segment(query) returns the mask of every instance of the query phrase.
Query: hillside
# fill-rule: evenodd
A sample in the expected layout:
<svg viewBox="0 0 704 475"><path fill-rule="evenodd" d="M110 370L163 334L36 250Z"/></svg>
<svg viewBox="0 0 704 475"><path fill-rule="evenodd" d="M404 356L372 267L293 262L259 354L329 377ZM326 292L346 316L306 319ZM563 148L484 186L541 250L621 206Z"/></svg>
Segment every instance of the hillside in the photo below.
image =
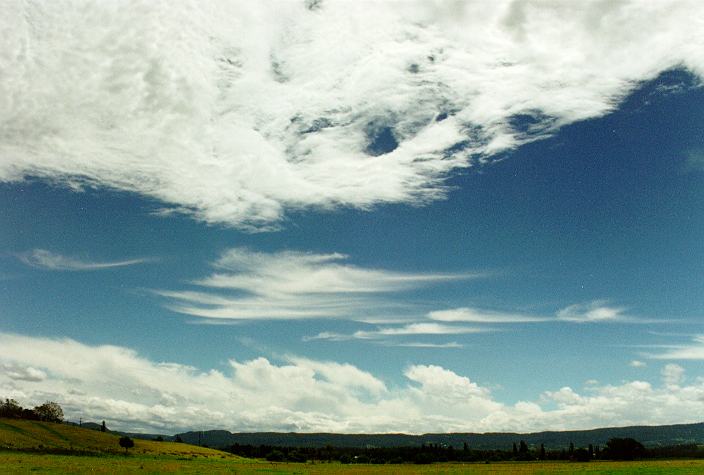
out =
<svg viewBox="0 0 704 475"><path fill-rule="evenodd" d="M190 432L179 434L184 442L195 444L200 440L202 444L212 447L226 447L234 444L247 445L266 445L290 447L323 447L327 445L338 447L386 447L419 446L423 444L435 444L462 447L465 442L473 449L509 449L513 443L523 440L530 446L538 446L543 443L547 449L565 448L572 442L578 447L584 447L589 444L603 445L612 437L630 437L638 440L648 447L666 446L689 443L704 443L704 423L659 426L636 426L575 431L553 431L524 434L512 433L463 433L414 435L400 434L343 434L321 433L276 433L272 432L250 433L232 433L222 430L215 430L199 432Z"/></svg>
<svg viewBox="0 0 704 475"><path fill-rule="evenodd" d="M0 418L0 449L57 452L74 452L96 454L124 453L124 449L119 446L119 435L97 431L92 429L79 427L74 425L26 420ZM129 449L130 453L146 455L159 455L238 458L226 453L211 449L192 445L186 443L162 442L134 439L134 448Z"/></svg>

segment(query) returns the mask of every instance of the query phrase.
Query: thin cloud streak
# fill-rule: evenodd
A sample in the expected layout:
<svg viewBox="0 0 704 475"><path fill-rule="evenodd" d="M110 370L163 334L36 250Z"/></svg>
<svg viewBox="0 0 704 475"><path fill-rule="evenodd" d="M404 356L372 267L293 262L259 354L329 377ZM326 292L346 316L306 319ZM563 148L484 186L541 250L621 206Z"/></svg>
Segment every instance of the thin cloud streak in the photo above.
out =
<svg viewBox="0 0 704 475"><path fill-rule="evenodd" d="M88 261L61 255L42 249L35 249L30 252L21 254L17 257L25 264L32 267L56 271L86 271L101 270L136 265L154 261L152 258L139 258L119 261L101 262Z"/></svg>
<svg viewBox="0 0 704 475"><path fill-rule="evenodd" d="M399 311L412 305L392 296L411 290L449 282L478 278L481 274L406 273L380 269L364 268L347 263L348 256L336 253L318 254L290 251L267 253L256 252L245 248L233 248L223 253L213 265L217 272L192 282L200 290L154 290L155 294L168 299L167 308L183 314L211 319L253 320L258 319L321 319L325 318L357 320L385 318L383 313L389 313L391 320L397 320Z"/></svg>
<svg viewBox="0 0 704 475"><path fill-rule="evenodd" d="M374 330L360 330L350 334L345 334L330 332L322 332L314 336L304 337L303 341L322 340L338 341L355 340L364 340L385 339L391 337L396 337L426 335L455 335L484 333L492 331L494 329L475 327L449 325L434 323L412 323L404 325L392 327L388 326L378 328Z"/></svg>
<svg viewBox="0 0 704 475"><path fill-rule="evenodd" d="M649 348L655 348L659 347L667 349L659 353L645 353L644 355L649 358L663 360L704 360L704 335L696 335L692 337L690 344L676 345L653 345Z"/></svg>

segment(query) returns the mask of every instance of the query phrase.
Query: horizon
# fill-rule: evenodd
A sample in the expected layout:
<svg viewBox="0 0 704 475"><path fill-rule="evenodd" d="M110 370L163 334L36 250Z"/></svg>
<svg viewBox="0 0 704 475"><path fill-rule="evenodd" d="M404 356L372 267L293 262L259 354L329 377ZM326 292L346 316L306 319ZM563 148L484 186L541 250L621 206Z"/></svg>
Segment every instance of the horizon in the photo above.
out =
<svg viewBox="0 0 704 475"><path fill-rule="evenodd" d="M704 7L693 1L598 3L485 2L383 2L307 1L253 5L246 2L115 6L104 4L10 5L4 19L0 67L0 333L0 396L33 405L56 400L70 419L106 420L119 431L212 428L233 432L424 433L540 432L700 422L704 409L704 95Z"/></svg>

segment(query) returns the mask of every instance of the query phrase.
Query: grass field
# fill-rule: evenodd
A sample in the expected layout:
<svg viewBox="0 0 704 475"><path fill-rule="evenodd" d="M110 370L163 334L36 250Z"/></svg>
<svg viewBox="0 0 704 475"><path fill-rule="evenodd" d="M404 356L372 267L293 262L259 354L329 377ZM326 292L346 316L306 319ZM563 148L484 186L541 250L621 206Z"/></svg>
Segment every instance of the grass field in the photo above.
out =
<svg viewBox="0 0 704 475"><path fill-rule="evenodd" d="M381 475L402 474L457 474L461 473L494 474L600 473L617 474L693 474L704 473L704 461L692 460L630 462L600 462L580 463L558 462L528 462L477 464L390 465L342 465L337 463L307 464L257 462L243 459L226 459L198 456L188 457L136 455L124 456L109 455L101 456L76 456L33 454L14 452L0 452L0 472L5 473L158 473L213 474L229 473L246 474L308 474L315 475L344 474L377 474Z"/></svg>
<svg viewBox="0 0 704 475"><path fill-rule="evenodd" d="M135 445L126 456L118 441L120 436L69 425L11 419L0 419L0 473L159 473L214 474L226 473L253 474L380 474L454 474L463 473L496 474L591 473L627 474L687 474L704 473L704 460L647 461L643 462L592 462L588 463L546 462L409 465L344 465L337 463L298 464L292 463L274 463L246 459L216 450L180 443L148 441L133 438ZM41 452L71 452L77 455L68 455Z"/></svg>
<svg viewBox="0 0 704 475"><path fill-rule="evenodd" d="M18 450L43 452L64 452L73 451L81 453L104 454L123 454L124 450L119 445L119 435L63 424L13 419L0 419L0 450ZM181 443L167 442L160 442L134 439L135 446L128 451L133 455L165 455L177 457L199 457L239 459L239 457L220 451Z"/></svg>

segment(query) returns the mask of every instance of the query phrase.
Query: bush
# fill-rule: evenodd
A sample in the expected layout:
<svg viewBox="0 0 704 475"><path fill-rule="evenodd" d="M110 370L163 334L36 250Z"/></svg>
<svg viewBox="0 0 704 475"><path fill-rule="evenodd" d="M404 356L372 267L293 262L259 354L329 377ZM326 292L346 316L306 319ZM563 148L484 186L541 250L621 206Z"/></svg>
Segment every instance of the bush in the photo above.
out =
<svg viewBox="0 0 704 475"><path fill-rule="evenodd" d="M119 439L119 445L124 448L125 448L125 453L127 453L128 449L134 447L134 442L130 437L124 436Z"/></svg>
<svg viewBox="0 0 704 475"><path fill-rule="evenodd" d="M273 451L267 454L265 458L267 459L265 460L277 462L282 461L285 459L285 455L281 451L277 450L273 450Z"/></svg>

